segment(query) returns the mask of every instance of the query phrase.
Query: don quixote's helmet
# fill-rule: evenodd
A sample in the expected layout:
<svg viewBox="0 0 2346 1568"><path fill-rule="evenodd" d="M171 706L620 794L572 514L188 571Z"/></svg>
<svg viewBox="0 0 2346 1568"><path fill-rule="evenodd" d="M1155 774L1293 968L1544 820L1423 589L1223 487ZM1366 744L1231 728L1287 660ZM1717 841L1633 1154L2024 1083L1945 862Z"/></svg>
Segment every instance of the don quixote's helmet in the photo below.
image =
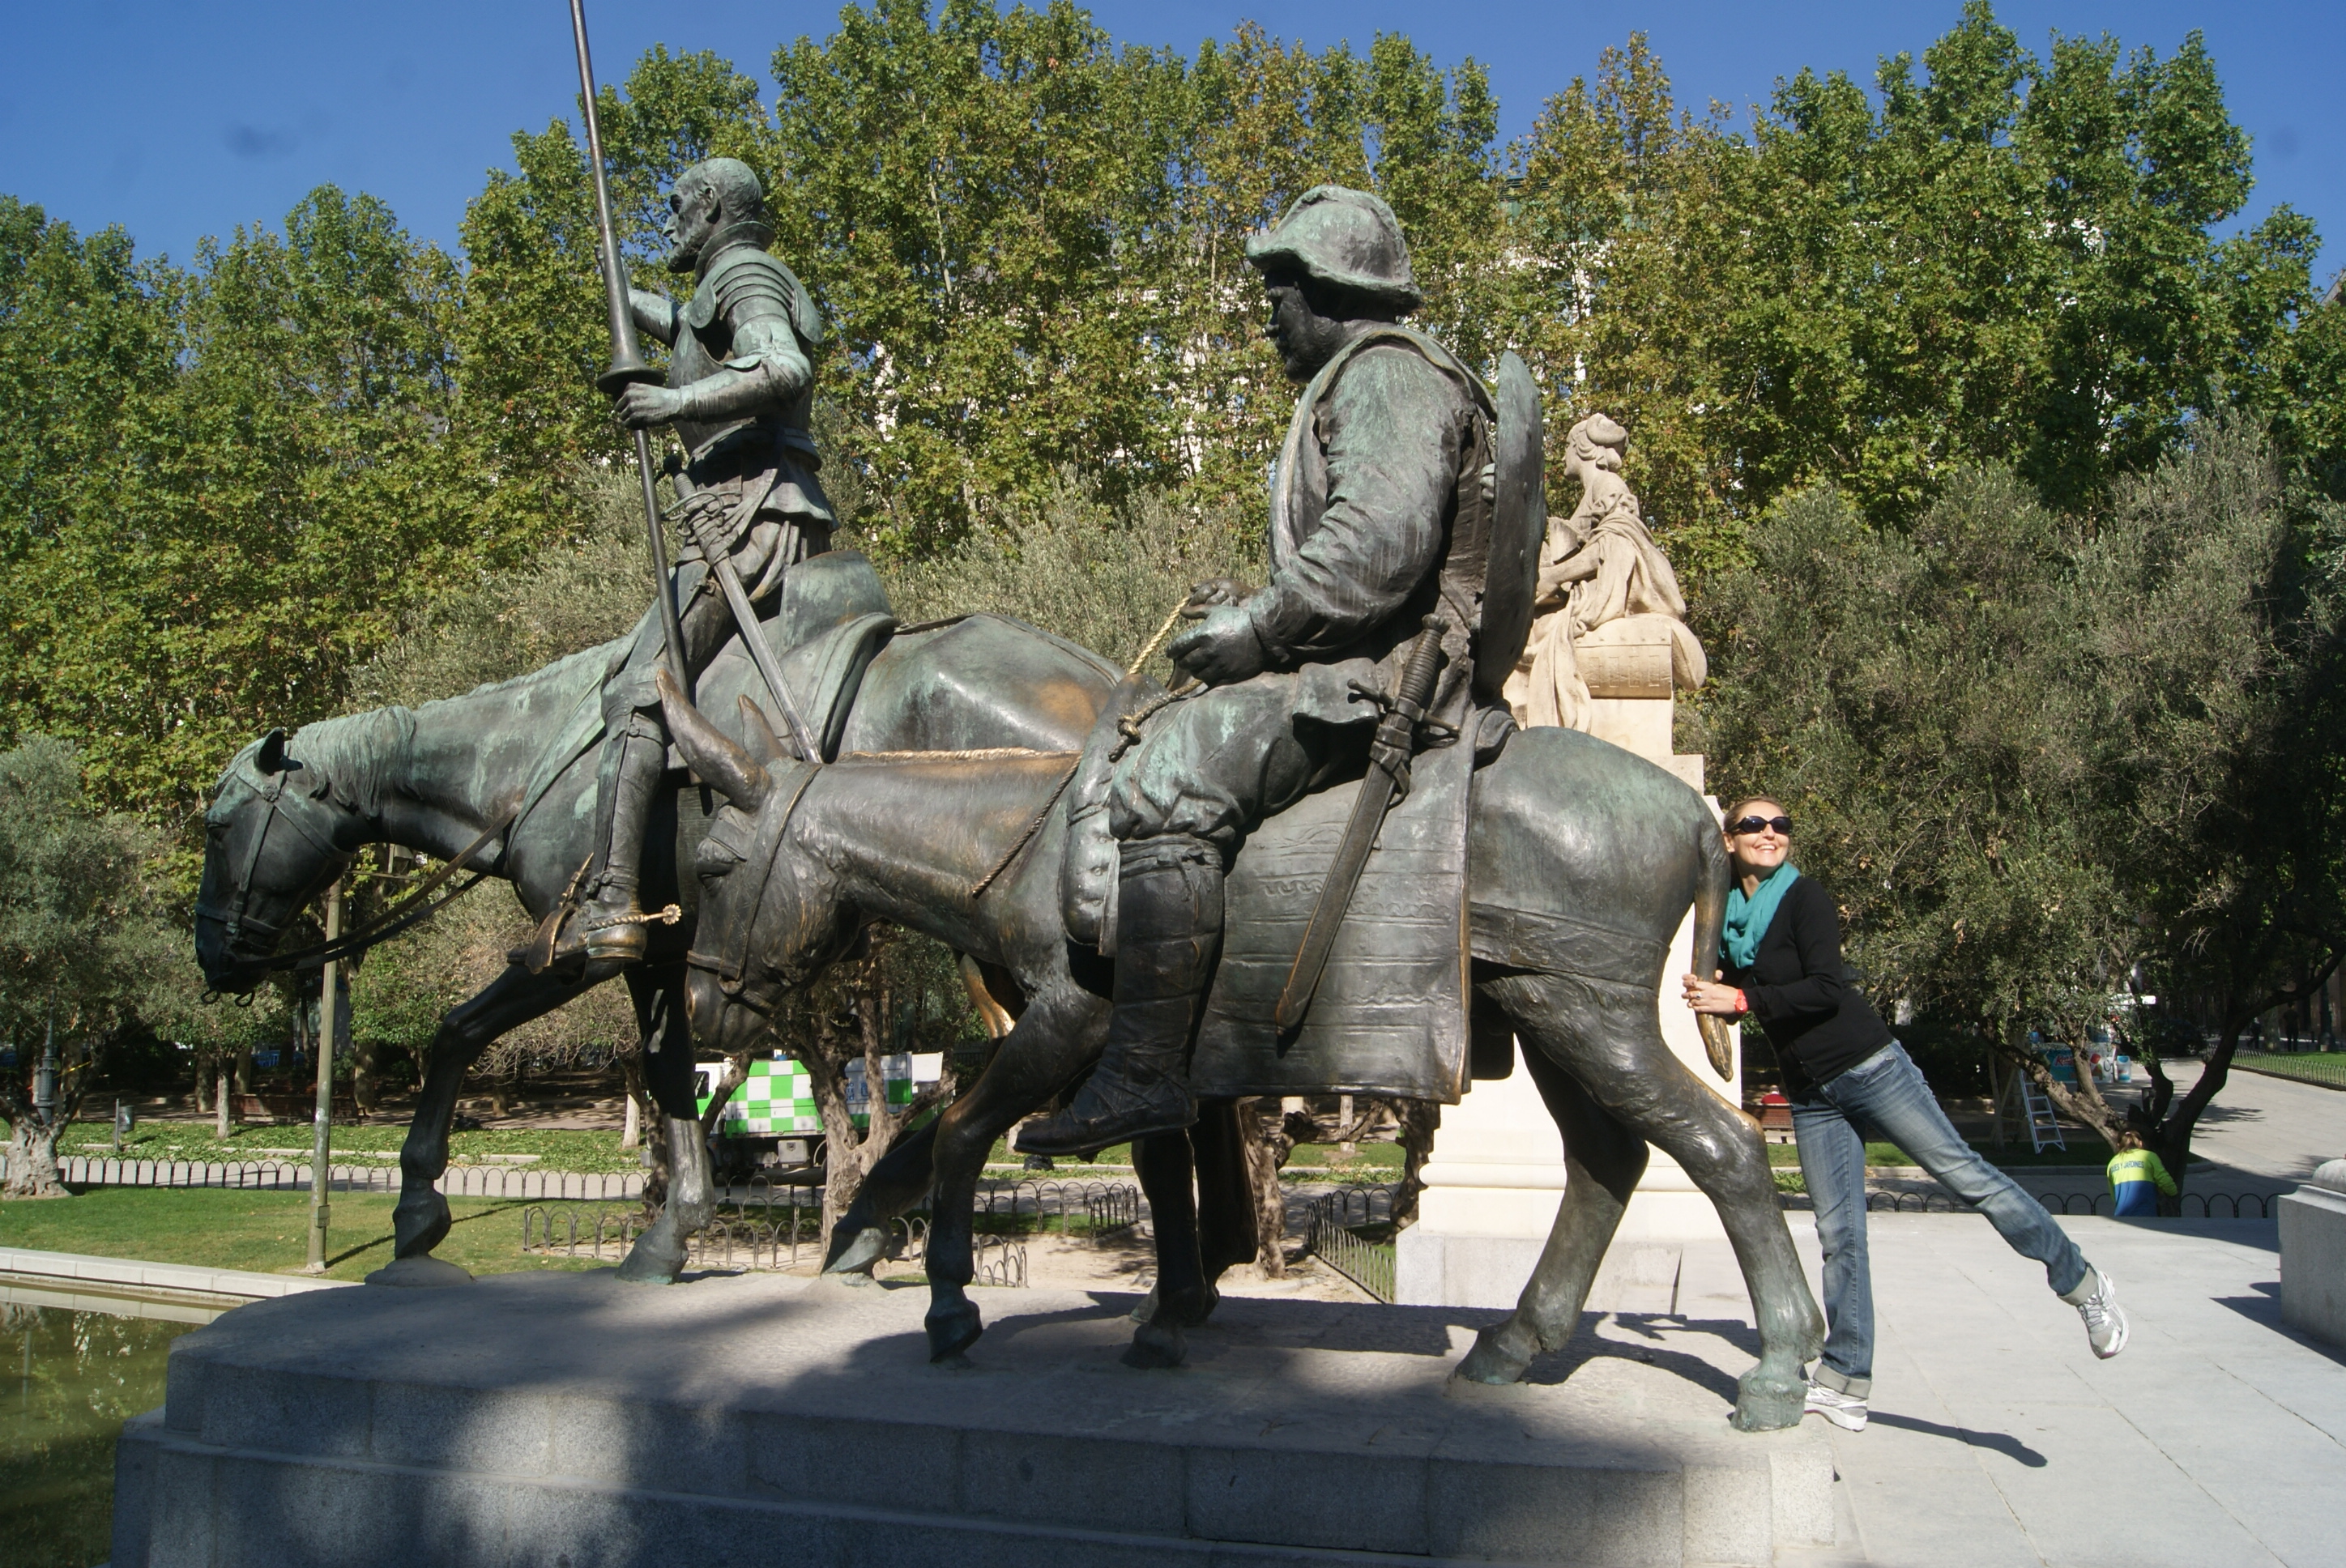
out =
<svg viewBox="0 0 2346 1568"><path fill-rule="evenodd" d="M1388 205L1375 195L1330 184L1307 189L1274 228L1246 239L1245 256L1259 270L1289 266L1309 279L1386 305L1404 313L1417 308L1423 299L1413 280L1408 249L1399 221Z"/></svg>

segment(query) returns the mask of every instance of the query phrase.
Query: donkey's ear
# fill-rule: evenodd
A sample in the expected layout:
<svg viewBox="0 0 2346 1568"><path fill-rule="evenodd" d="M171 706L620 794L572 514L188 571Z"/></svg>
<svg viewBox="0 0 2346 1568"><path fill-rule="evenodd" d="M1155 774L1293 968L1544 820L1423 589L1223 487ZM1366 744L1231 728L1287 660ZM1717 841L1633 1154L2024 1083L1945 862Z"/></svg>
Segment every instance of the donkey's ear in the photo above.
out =
<svg viewBox="0 0 2346 1568"><path fill-rule="evenodd" d="M747 751L760 765L770 764L788 754L759 704L745 692L737 698Z"/></svg>
<svg viewBox="0 0 2346 1568"><path fill-rule="evenodd" d="M723 793L741 811L754 815L762 805L772 781L763 767L707 718L678 688L664 667L654 677L671 734L694 774Z"/></svg>
<svg viewBox="0 0 2346 1568"><path fill-rule="evenodd" d="M286 731L280 727L268 732L260 741L253 762L258 772L264 777L285 771L289 765L285 751Z"/></svg>

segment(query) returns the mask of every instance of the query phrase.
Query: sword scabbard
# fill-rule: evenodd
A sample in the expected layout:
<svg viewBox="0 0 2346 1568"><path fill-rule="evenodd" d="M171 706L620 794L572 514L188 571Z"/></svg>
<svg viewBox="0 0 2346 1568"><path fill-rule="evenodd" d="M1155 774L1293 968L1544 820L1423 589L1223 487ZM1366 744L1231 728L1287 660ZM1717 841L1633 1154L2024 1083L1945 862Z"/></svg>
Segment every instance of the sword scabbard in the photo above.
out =
<svg viewBox="0 0 2346 1568"><path fill-rule="evenodd" d="M1370 766L1276 1007L1275 1025L1281 1033L1291 1033L1303 1020L1383 818L1409 791L1410 761L1416 730L1432 698L1443 657L1440 639L1449 626L1441 617L1428 615L1403 661L1372 745Z"/></svg>

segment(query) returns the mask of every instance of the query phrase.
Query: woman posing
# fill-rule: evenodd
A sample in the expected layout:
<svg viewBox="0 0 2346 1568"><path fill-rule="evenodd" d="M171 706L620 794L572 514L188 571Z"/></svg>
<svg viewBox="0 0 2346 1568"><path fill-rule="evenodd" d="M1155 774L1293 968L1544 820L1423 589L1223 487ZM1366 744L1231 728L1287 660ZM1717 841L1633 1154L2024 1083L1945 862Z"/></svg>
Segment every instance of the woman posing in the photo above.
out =
<svg viewBox="0 0 2346 1568"><path fill-rule="evenodd" d="M1874 1339L1865 1208L1865 1142L1892 1142L1958 1196L1984 1214L2016 1252L2044 1263L2050 1287L2083 1317L2095 1355L2106 1359L2124 1349L2128 1329L2109 1278L2092 1268L2041 1205L1963 1141L1949 1123L1921 1073L1844 970L1836 906L1828 891L1789 863L1790 822L1780 802L1758 796L1739 801L1727 814L1725 831L1735 874L1716 980L1684 976L1685 999L1693 1011L1752 1020L1773 1046L1792 1107L1798 1149L1823 1253L1823 1299L1830 1332L1808 1396L1808 1409L1854 1432L1866 1424Z"/></svg>

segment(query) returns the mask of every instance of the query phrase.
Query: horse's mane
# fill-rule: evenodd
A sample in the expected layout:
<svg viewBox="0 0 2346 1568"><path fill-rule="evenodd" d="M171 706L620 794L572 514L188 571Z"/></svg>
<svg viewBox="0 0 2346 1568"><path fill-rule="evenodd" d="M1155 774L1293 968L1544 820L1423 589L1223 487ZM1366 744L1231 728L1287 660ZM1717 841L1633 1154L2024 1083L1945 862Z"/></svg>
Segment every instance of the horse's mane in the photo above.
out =
<svg viewBox="0 0 2346 1568"><path fill-rule="evenodd" d="M332 718L303 726L287 741L286 753L313 777L298 780L298 785L314 797L329 793L369 820L381 816L382 780L395 774L417 728L415 711L401 705L359 714Z"/></svg>
<svg viewBox="0 0 2346 1568"><path fill-rule="evenodd" d="M444 702L469 700L480 697L495 695L528 683L545 680L567 678L575 666L586 660L606 667L613 662L612 654L615 645L633 640L631 632L627 636L609 640L565 656L539 668L499 681L484 683L460 696L434 699L423 705L426 710ZM597 681L602 677L602 671L597 671Z"/></svg>

